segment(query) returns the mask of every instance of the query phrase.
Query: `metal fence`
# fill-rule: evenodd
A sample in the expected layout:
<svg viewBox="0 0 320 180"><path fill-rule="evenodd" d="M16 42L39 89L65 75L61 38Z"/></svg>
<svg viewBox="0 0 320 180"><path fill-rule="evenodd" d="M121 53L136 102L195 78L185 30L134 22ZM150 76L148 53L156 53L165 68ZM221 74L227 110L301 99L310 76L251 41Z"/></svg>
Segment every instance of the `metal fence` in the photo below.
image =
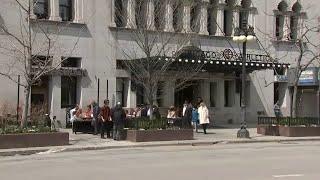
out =
<svg viewBox="0 0 320 180"><path fill-rule="evenodd" d="M277 125L296 126L320 126L320 119L316 117L299 117L295 118L287 117L258 117L258 125Z"/></svg>

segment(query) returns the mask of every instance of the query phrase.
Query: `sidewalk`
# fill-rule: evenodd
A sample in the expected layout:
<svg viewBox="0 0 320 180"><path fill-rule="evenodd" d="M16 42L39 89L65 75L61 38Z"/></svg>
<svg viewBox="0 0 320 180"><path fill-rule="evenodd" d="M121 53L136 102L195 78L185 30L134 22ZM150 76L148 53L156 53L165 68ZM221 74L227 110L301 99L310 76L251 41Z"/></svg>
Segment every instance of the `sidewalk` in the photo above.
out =
<svg viewBox="0 0 320 180"><path fill-rule="evenodd" d="M174 141L148 142L144 142L136 143L138 142L120 141L116 141L109 139L102 139L101 140L99 136L95 136L91 134L72 134L70 129L64 129L61 131L69 132L70 136L70 145L66 146L52 147L20 148L21 149L0 149L0 156L10 156L18 154L22 155L26 155L38 153L43 153L68 152L74 151L93 150L111 149L120 148L146 147L159 146L183 146L211 145L221 143L227 144L238 143L251 143L274 142L304 141L320 141L320 137L291 137L269 136L263 136L256 133L256 128L249 128L250 135L251 139L239 139L236 137L238 129L209 129L206 135L200 132L201 130L197 133L194 134L194 140Z"/></svg>

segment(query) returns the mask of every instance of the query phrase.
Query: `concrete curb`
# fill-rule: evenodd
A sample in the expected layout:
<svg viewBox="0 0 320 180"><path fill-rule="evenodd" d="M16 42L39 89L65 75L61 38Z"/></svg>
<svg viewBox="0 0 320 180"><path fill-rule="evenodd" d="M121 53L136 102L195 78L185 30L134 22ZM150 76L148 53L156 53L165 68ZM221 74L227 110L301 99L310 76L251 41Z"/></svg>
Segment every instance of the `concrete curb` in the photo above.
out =
<svg viewBox="0 0 320 180"><path fill-rule="evenodd" d="M3 156L27 155L30 155L39 153L43 153L47 152L52 151L52 153L63 152L74 152L85 151L102 150L115 149L136 148L151 147L174 146L209 146L219 144L238 144L261 143L270 143L274 142L278 143L285 142L295 142L316 141L320 141L320 138L308 138L304 139L291 139L269 140L228 140L212 141L190 142L174 142L150 144L125 145L113 146L88 146L74 147L70 146L52 147L45 147L30 149L12 150L4 151L0 151L0 157Z"/></svg>

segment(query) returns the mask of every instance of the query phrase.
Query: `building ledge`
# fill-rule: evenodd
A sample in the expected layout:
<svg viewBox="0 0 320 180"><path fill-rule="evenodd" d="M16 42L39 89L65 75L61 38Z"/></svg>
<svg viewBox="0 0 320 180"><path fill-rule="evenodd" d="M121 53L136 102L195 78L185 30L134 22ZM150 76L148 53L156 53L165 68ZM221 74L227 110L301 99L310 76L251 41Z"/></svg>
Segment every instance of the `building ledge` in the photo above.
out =
<svg viewBox="0 0 320 180"><path fill-rule="evenodd" d="M180 36L189 35L193 37L198 37L206 39L219 39L226 40L224 39L232 40L232 37L230 36L222 36L208 35L200 34L193 32L189 33L179 32L163 31L157 30L143 30L146 32L152 34L152 33L156 34L160 33L167 34L171 34L176 36ZM137 32L140 30L138 29L129 28L121 27L117 27L109 26L110 31L115 32Z"/></svg>
<svg viewBox="0 0 320 180"><path fill-rule="evenodd" d="M44 24L53 25L53 24L55 25L59 24L57 25L66 26L68 25L73 26L86 26L86 23L82 22L66 21L59 21L46 19L42 19L32 18L31 21L33 23L40 23Z"/></svg>

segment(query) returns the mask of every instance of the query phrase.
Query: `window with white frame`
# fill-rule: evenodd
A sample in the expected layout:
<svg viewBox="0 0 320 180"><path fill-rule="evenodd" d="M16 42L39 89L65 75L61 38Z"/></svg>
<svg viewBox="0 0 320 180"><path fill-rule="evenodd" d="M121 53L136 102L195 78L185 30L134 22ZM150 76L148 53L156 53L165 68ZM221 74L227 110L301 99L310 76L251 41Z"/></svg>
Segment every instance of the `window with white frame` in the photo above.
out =
<svg viewBox="0 0 320 180"><path fill-rule="evenodd" d="M275 16L276 16L276 22L275 27L276 25L275 32L275 33L277 40L281 40L283 38L284 34L284 26L288 26L288 24L285 24L285 14L287 11L288 6L286 2L285 1L281 1L278 5Z"/></svg>
<svg viewBox="0 0 320 180"><path fill-rule="evenodd" d="M224 33L226 36L230 36L232 35L233 21L233 12L235 4L235 0L227 0L225 1L226 5L224 12Z"/></svg>
<svg viewBox="0 0 320 180"><path fill-rule="evenodd" d="M299 30L299 20L301 17L301 10L302 8L299 2L297 2L293 5L292 9L292 13L290 19L290 39L297 39L298 34Z"/></svg>
<svg viewBox="0 0 320 180"><path fill-rule="evenodd" d="M218 0L210 0L208 11L208 29L209 35L215 35L217 30L219 29L217 28L224 28L222 27L218 27L217 24L217 17L218 13L217 8L218 4Z"/></svg>
<svg viewBox="0 0 320 180"><path fill-rule="evenodd" d="M242 0L241 3L241 5L239 15L239 27L242 28L247 26L248 24L248 19L250 11L251 0Z"/></svg>

